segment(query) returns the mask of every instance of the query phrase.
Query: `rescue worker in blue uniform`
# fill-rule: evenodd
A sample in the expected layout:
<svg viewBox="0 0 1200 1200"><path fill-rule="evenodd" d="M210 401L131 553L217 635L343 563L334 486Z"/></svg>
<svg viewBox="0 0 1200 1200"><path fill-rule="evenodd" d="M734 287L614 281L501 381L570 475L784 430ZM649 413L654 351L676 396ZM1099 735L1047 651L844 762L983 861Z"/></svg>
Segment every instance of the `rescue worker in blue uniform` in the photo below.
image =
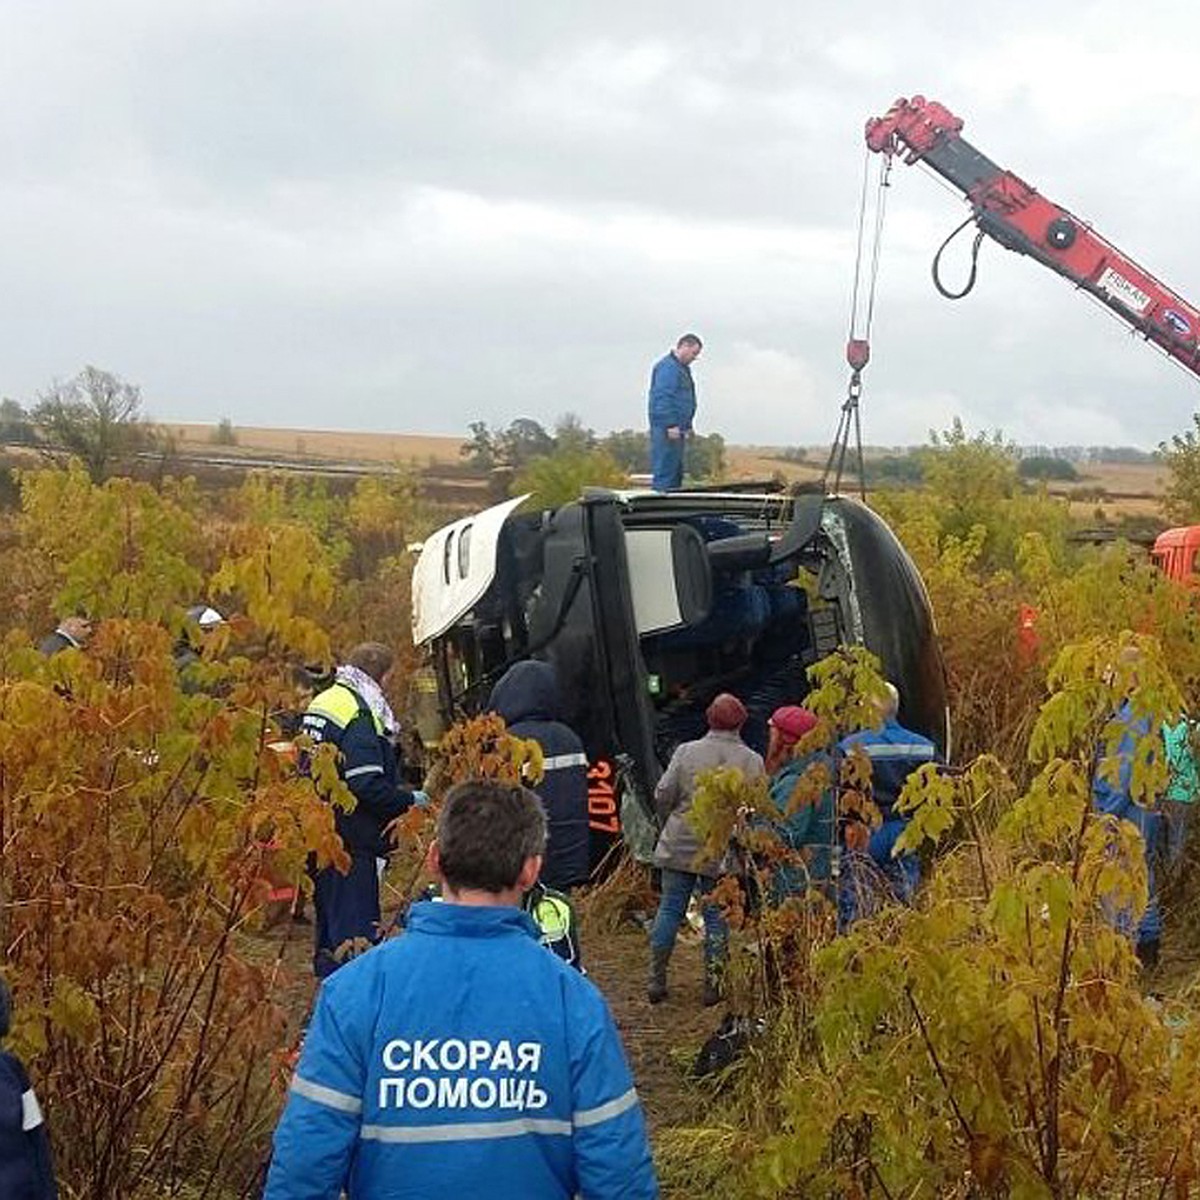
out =
<svg viewBox="0 0 1200 1200"><path fill-rule="evenodd" d="M398 725L381 687L394 662L390 648L378 643L365 643L355 648L337 671L334 683L312 699L302 720L301 731L316 744L331 743L338 748L339 773L357 802L352 812L336 808L336 827L351 861L346 875L331 866L314 872L314 973L321 979L333 972L358 948L376 942L380 935L380 905L378 859L386 858L389 850L384 833L386 826L416 802L423 802L423 794L401 787L393 740Z"/></svg>
<svg viewBox="0 0 1200 1200"><path fill-rule="evenodd" d="M548 822L549 838L542 871L542 883L560 892L587 881L590 873L590 839L588 817L587 756L579 736L562 721L563 707L554 668L548 662L530 660L514 663L495 685L487 707L502 717L512 735L538 742L543 752L543 779L532 787L543 802Z"/></svg>
<svg viewBox="0 0 1200 1200"><path fill-rule="evenodd" d="M696 407L695 385L691 373L691 365L701 353L703 343L697 335L688 333L679 339L674 349L656 363L652 371L649 393L649 418L652 485L657 492L680 488L683 482L686 438L692 434Z"/></svg>
<svg viewBox="0 0 1200 1200"><path fill-rule="evenodd" d="M467 782L446 796L427 866L441 884L444 902L414 904L405 933L357 958L323 984L274 1145L264 1200L335 1200L344 1189L353 1200L425 1200L429 1197L486 1197L491 1200L651 1200L658 1194L642 1112L613 1020L599 991L583 976L540 947L533 923L518 905L539 874L547 830L540 803L529 790L491 782Z"/></svg>
<svg viewBox="0 0 1200 1200"><path fill-rule="evenodd" d="M930 739L904 727L898 721L900 698L895 685L886 683L886 697L879 703L883 720L880 728L859 731L844 737L837 748L840 758L859 750L867 755L871 766L871 798L880 811L883 822L865 837L865 844L853 835L865 833L861 823L852 820L842 832L847 851L842 857L838 896L840 924L845 928L861 915L864 881L868 873L857 868L864 856L884 876L897 900L908 903L915 893L920 877L919 861L911 851L893 856L894 845L909 822L907 817L895 811L895 805L910 774L922 764L939 761L936 747Z"/></svg>
<svg viewBox="0 0 1200 1200"><path fill-rule="evenodd" d="M11 1053L0 1049L0 1196L7 1200L57 1200L58 1192L52 1163L49 1139L38 1101L22 1061ZM8 1036L11 1020L11 995L4 980L0 978L0 1041Z"/></svg>

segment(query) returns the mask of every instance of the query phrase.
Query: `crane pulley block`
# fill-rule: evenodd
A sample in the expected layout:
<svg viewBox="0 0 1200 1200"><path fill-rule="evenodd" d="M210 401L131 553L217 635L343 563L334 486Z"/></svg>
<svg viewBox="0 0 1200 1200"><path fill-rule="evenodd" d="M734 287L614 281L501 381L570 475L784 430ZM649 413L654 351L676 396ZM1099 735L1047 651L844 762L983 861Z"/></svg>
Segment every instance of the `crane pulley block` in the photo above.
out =
<svg viewBox="0 0 1200 1200"><path fill-rule="evenodd" d="M867 365L870 355L870 345L868 340L864 338L852 338L847 342L846 354L847 362L854 372L859 372Z"/></svg>

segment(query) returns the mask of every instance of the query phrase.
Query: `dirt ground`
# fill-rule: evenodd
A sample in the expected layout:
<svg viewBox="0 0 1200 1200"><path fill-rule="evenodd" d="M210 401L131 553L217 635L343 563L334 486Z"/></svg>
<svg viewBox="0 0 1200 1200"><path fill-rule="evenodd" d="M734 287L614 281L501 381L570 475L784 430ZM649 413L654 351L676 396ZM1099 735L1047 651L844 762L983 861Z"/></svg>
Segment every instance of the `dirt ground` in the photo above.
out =
<svg viewBox="0 0 1200 1200"><path fill-rule="evenodd" d="M690 1084L686 1075L700 1047L720 1023L721 1008L705 1009L701 1003L702 974L700 941L696 935L682 935L671 963L670 994L664 1003L651 1007L645 994L648 951L646 934L631 923L614 932L588 934L584 928L584 962L590 976L605 995L620 1030L652 1133L661 1126L687 1123L703 1098Z"/></svg>

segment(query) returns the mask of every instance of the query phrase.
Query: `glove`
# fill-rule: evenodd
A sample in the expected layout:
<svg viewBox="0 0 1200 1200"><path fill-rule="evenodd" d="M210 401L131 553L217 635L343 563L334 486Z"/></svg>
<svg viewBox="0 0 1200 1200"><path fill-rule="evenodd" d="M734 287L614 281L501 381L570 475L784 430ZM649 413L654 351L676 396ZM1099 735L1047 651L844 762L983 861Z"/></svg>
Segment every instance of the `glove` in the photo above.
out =
<svg viewBox="0 0 1200 1200"><path fill-rule="evenodd" d="M415 790L411 793L412 797L412 806L423 809L429 807L431 802L430 798L426 792L422 790Z"/></svg>

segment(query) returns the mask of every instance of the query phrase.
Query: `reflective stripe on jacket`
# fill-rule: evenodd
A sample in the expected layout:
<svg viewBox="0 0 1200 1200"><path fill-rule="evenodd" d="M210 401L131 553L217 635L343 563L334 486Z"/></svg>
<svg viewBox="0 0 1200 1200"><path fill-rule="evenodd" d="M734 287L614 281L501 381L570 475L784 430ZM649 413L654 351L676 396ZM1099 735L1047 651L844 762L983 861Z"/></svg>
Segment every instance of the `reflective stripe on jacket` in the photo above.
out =
<svg viewBox="0 0 1200 1200"><path fill-rule="evenodd" d="M313 699L304 715L300 731L317 744L332 742L339 750L339 773L358 803L352 813L336 807L335 818L338 832L351 853L386 855L388 849L382 837L384 826L407 810L412 802L412 793L399 786L396 754L391 742L370 709L352 689L341 683L335 683Z"/></svg>
<svg viewBox="0 0 1200 1200"><path fill-rule="evenodd" d="M867 755L871 763L871 781L872 795L885 820L890 819L896 802L910 774L924 763L938 761L938 755L935 745L931 740L902 726L895 718L888 718L880 729L860 731L847 736L839 744L839 752L844 755L857 749Z"/></svg>
<svg viewBox="0 0 1200 1200"><path fill-rule="evenodd" d="M57 1200L58 1193L51 1158L48 1135L36 1096L24 1067L15 1055L0 1050L0 1196L5 1200Z"/></svg>
<svg viewBox="0 0 1200 1200"><path fill-rule="evenodd" d="M336 1200L341 1191L375 1200L486 1196L491 1200L650 1200L658 1195L642 1113L616 1030L602 996L588 980L539 946L532 921L518 909L418 903L411 910L406 933L349 963L323 984L277 1135L264 1200Z"/></svg>
<svg viewBox="0 0 1200 1200"><path fill-rule="evenodd" d="M581 739L561 718L564 710L553 666L540 660L527 660L514 664L495 685L487 706L504 718L507 728L514 736L537 741L543 752L543 778L533 786L543 803L548 823L548 841L542 869L542 880L552 888L567 888L588 881L591 866L587 776L588 760Z"/></svg>

